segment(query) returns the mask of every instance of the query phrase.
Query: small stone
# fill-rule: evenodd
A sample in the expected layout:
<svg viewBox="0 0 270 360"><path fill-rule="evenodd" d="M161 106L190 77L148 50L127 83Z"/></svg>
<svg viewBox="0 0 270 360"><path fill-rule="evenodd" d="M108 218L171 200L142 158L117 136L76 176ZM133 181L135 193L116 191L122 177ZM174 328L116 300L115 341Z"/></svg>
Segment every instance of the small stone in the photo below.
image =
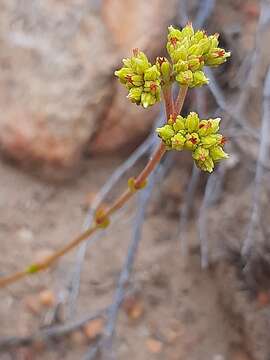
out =
<svg viewBox="0 0 270 360"><path fill-rule="evenodd" d="M39 294L39 298L40 304L46 307L53 307L56 301L54 293L50 290L48 289L43 291Z"/></svg>
<svg viewBox="0 0 270 360"><path fill-rule="evenodd" d="M143 303L142 300L132 296L126 298L123 304L123 308L129 319L133 320L137 320L143 315L144 309Z"/></svg>
<svg viewBox="0 0 270 360"><path fill-rule="evenodd" d="M270 296L269 292L263 291L262 291L258 293L257 298L258 305L262 307L269 305L270 301Z"/></svg>
<svg viewBox="0 0 270 360"><path fill-rule="evenodd" d="M146 340L146 346L149 351L150 352L154 354L158 354L162 351L163 347L163 343L162 342L158 340L153 338L150 338Z"/></svg>
<svg viewBox="0 0 270 360"><path fill-rule="evenodd" d="M87 323L84 327L84 333L88 339L93 340L97 338L102 332L104 326L104 322L103 319L99 318L100 319L95 319Z"/></svg>

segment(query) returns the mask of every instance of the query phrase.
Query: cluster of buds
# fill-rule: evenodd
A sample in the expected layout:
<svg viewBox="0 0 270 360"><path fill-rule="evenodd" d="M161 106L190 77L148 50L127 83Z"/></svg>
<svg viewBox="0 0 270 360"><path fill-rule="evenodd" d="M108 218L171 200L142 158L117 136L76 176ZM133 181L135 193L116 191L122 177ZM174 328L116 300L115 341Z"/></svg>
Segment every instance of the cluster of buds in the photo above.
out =
<svg viewBox="0 0 270 360"><path fill-rule="evenodd" d="M215 163L223 159L228 158L228 154L224 152L223 147L225 143L225 138L220 134L218 134L220 118L205 120L200 120L197 113L191 112L187 117L177 116L175 122L172 117L169 119L167 124L156 130L159 136L166 146L168 150L174 149L175 150L190 150L197 166L203 170L209 172L213 171Z"/></svg>
<svg viewBox="0 0 270 360"><path fill-rule="evenodd" d="M131 58L123 59L124 66L119 70L115 71L115 75L119 78L120 82L124 84L129 91L128 98L133 102L146 108L160 101L161 95L161 86L160 73L156 65L152 65L148 60L145 54L137 49L133 49L133 55Z"/></svg>
<svg viewBox="0 0 270 360"><path fill-rule="evenodd" d="M218 34L207 36L205 32L200 30L195 32L191 24L189 23L181 30L177 29L172 26L169 27L169 30L167 46L167 50L171 58L176 81L181 85L192 87L197 87L208 83L208 80L203 71L203 66L217 66L225 62L230 55L230 53L219 47Z"/></svg>

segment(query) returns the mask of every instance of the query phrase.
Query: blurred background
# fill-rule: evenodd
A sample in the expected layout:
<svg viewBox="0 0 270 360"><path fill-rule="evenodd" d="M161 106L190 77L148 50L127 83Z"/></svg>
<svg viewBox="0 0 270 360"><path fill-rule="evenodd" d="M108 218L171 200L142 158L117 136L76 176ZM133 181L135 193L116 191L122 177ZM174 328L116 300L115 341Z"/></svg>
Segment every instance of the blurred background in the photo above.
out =
<svg viewBox="0 0 270 360"><path fill-rule="evenodd" d="M209 34L219 32L221 45L232 53L231 59L223 66L207 72L210 81L209 86L189 91L183 112L196 111L203 117L222 117L222 131L228 139L226 150L231 157L210 176L196 169L188 153L168 153L152 176L147 187L114 217L112 225L66 256L50 270L26 279L0 291L0 360L60 359L205 360L270 360L270 248L269 244L270 198L270 0L147 0L0 0L0 22L0 277L22 269L29 263L43 259L91 225L93 213L100 203L110 204L126 185L127 179L141 171L158 140L153 129L164 120L163 109L158 106L145 110L129 102L125 90L116 80L113 73L136 47L144 51L153 63L157 56L164 56L168 25L183 26L190 20L196 29L203 27Z"/></svg>

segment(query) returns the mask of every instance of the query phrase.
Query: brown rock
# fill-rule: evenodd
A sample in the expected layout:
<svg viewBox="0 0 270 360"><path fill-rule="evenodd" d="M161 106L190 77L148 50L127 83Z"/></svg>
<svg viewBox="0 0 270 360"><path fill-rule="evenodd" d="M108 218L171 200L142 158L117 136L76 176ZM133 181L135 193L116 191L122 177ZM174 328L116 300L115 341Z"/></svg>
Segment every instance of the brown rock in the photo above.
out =
<svg viewBox="0 0 270 360"><path fill-rule="evenodd" d="M165 7L162 0L152 2L124 0L107 0L102 3L100 12L89 10L89 2L82 0L36 2L33 6L31 2L22 3L18 0L3 0L1 4L0 23L0 44L1 48L0 61L0 145L2 153L24 165L34 165L39 172L51 170L50 175L62 172L69 173L77 165L85 149L90 147L91 152L103 152L117 150L121 147L135 144L145 135L158 111L158 106L146 111L130 103L125 97L126 92L117 82L113 75L114 68L119 66L122 58L129 55L132 48L138 47L146 51L152 62L157 55L162 55L163 46L166 40L166 26L170 24L175 15L177 0L168 0Z"/></svg>
<svg viewBox="0 0 270 360"><path fill-rule="evenodd" d="M104 323L103 319L99 318L101 319L97 319L89 321L84 327L84 332L87 338L91 340L93 340L102 333Z"/></svg>
<svg viewBox="0 0 270 360"><path fill-rule="evenodd" d="M56 301L54 293L51 290L47 289L39 293L39 298L40 304L46 307L53 307Z"/></svg>
<svg viewBox="0 0 270 360"><path fill-rule="evenodd" d="M125 298L125 299L122 306L125 312L131 321L132 320L137 320L142 317L142 316L144 312L144 305L142 300L135 296L130 295L129 297Z"/></svg>
<svg viewBox="0 0 270 360"><path fill-rule="evenodd" d="M23 4L17 0L3 0L1 4L0 24L0 44L1 48L0 61L0 143L2 152L21 163L35 163L40 167L47 165L53 168L73 168L88 140L96 130L98 121L111 93L111 79L113 59L109 36L100 18L86 7L87 2L81 0L77 1L61 2L55 0L34 3L27 2Z"/></svg>
<svg viewBox="0 0 270 360"><path fill-rule="evenodd" d="M150 338L146 340L146 346L149 351L150 352L154 354L158 354L162 351L163 347L163 343L158 340L153 338Z"/></svg>

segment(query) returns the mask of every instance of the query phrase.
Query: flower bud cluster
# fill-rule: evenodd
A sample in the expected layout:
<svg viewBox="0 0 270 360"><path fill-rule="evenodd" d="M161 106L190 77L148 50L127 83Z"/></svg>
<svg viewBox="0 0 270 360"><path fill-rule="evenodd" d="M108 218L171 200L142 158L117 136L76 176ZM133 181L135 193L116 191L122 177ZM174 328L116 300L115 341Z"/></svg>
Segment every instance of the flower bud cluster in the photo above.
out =
<svg viewBox="0 0 270 360"><path fill-rule="evenodd" d="M192 112L186 117L178 116L174 122L172 118L169 119L167 124L156 130L159 136L166 146L168 150L190 150L197 166L203 170L209 172L213 171L215 163L223 159L228 158L228 154L224 152L223 147L225 143L225 138L220 134L218 134L220 118L205 120L200 120L197 113Z"/></svg>
<svg viewBox="0 0 270 360"><path fill-rule="evenodd" d="M167 50L171 58L176 81L181 85L192 87L197 87L208 83L208 80L203 71L203 66L217 66L225 62L230 55L230 53L219 47L218 34L207 36L205 32L200 30L195 32L190 22L181 30L177 29L172 26L169 27Z"/></svg>
<svg viewBox="0 0 270 360"><path fill-rule="evenodd" d="M119 78L120 82L125 85L129 92L127 97L134 103L141 105L146 108L160 101L161 95L161 84L160 73L156 65L151 65L146 56L143 52L137 49L133 49L133 55L131 58L123 59L124 66L119 70L115 71L115 75Z"/></svg>

